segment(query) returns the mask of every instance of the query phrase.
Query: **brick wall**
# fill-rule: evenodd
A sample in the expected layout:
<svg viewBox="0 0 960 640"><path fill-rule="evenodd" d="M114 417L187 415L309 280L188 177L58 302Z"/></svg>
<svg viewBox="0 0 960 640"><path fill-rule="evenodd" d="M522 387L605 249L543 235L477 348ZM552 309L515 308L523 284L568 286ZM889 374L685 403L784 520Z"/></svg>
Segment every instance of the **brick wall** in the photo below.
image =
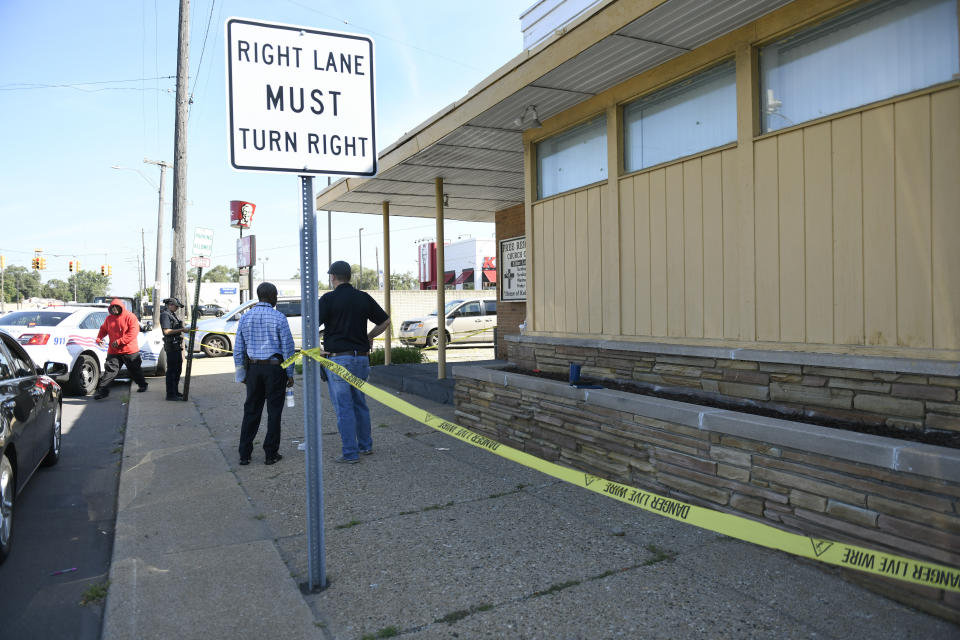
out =
<svg viewBox="0 0 960 640"><path fill-rule="evenodd" d="M843 431L608 390L586 392L563 383L476 367L458 367L454 372L456 379L455 401L458 423L503 443L554 462L685 501L758 520L787 530L837 541L849 541L874 549L960 567L960 451L871 436L855 436ZM850 571L850 577L890 596L956 622L960 622L960 597L955 593Z"/></svg>
<svg viewBox="0 0 960 640"><path fill-rule="evenodd" d="M522 368L567 374L570 362L582 365L581 375L588 378L629 381L698 392L703 398L728 398L744 401L756 406L774 408L793 416L843 421L908 430L960 432L960 376L948 375L956 363L915 361L891 358L846 357L830 354L803 354L783 352L739 351L733 358L730 350L678 348L666 353L653 349L669 350L669 345L640 345L624 343L621 349L613 342L570 341L526 337L508 342L508 359Z"/></svg>
<svg viewBox="0 0 960 640"><path fill-rule="evenodd" d="M526 315L526 302L498 302L498 313L497 342L495 346L495 359L507 359L507 346L504 335L519 335L519 325L525 321ZM501 240L525 235L525 214L523 204L495 213L497 249L498 253ZM498 254L498 265L501 258Z"/></svg>

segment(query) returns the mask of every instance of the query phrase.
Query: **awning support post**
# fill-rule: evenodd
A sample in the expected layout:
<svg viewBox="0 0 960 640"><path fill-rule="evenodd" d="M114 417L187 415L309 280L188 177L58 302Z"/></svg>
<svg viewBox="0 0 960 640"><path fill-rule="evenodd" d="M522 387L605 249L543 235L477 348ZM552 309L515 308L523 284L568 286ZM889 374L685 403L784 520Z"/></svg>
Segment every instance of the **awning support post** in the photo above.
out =
<svg viewBox="0 0 960 640"><path fill-rule="evenodd" d="M436 252L437 312L438 323L437 327L438 367L438 379L446 379L446 334L445 297L444 235L444 213L443 190L443 178L438 176L435 181L436 215Z"/></svg>
<svg viewBox="0 0 960 640"><path fill-rule="evenodd" d="M392 318L391 300L390 263L390 245L389 222L389 201L383 201L382 206L384 249L384 261L383 265L384 275L384 305L386 313ZM391 338L393 331L392 319L391 323L384 335L384 365L391 365Z"/></svg>

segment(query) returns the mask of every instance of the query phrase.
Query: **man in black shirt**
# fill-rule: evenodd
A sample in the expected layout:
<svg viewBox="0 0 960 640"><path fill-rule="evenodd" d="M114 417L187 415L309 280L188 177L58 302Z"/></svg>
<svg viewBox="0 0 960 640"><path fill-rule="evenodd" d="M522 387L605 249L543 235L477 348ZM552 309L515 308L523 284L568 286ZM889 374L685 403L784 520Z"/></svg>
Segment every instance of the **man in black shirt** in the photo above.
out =
<svg viewBox="0 0 960 640"><path fill-rule="evenodd" d="M361 380L367 380L369 376L369 354L374 339L386 330L390 323L388 315L370 295L356 289L350 284L351 266L343 261L335 261L328 270L333 290L323 295L319 302L318 324L324 326L324 348L328 358L341 365ZM372 438L370 417L364 394L331 371L328 376L329 395L337 413L338 428L342 442L342 455L334 461L345 463L357 463L359 454L372 455ZM376 325L368 334L367 329L368 321Z"/></svg>
<svg viewBox="0 0 960 640"><path fill-rule="evenodd" d="M183 357L182 350L183 335L188 329L184 327L184 323L175 315L178 309L183 307L178 298L169 298L162 300L165 307L160 313L159 322L163 336L163 344L166 357L166 401L178 401L183 400L183 396L178 389L182 368Z"/></svg>

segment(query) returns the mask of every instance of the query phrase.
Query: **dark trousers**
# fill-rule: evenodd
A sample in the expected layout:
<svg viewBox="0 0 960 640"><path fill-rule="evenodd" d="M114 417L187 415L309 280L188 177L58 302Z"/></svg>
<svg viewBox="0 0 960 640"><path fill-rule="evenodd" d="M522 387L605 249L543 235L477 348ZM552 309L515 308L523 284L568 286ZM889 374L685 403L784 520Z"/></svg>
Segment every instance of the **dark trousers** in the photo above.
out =
<svg viewBox="0 0 960 640"><path fill-rule="evenodd" d="M270 457L278 453L281 436L281 416L284 405L287 377L285 369L278 365L264 364L250 364L247 370L246 379L246 396L239 448L240 459L250 458L253 450L253 441L259 429L264 403L267 407L267 433L263 443L263 448L266 456Z"/></svg>
<svg viewBox="0 0 960 640"><path fill-rule="evenodd" d="M175 397L179 392L179 382L182 371L183 357L181 348L179 345L173 348L165 348L166 358L166 372L165 376L167 397Z"/></svg>
<svg viewBox="0 0 960 640"><path fill-rule="evenodd" d="M147 383L142 372L140 354L139 352L130 354L108 354L106 360L103 374L98 385L98 390L105 390L117 376L122 366L126 366L131 378L141 387L145 386Z"/></svg>

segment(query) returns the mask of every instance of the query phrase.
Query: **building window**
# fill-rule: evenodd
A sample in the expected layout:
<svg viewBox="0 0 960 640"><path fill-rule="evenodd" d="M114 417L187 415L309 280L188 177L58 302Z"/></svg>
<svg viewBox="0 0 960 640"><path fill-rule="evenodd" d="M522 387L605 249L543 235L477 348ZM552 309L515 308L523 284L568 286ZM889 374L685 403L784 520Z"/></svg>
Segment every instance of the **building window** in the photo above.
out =
<svg viewBox="0 0 960 640"><path fill-rule="evenodd" d="M606 117L602 116L540 142L536 149L538 168L538 199L545 198L589 184L607 179L607 160Z"/></svg>
<svg viewBox="0 0 960 640"><path fill-rule="evenodd" d="M713 68L627 105L623 110L624 144L624 168L628 173L733 142L737 136L735 64L731 61Z"/></svg>
<svg viewBox="0 0 960 640"><path fill-rule="evenodd" d="M761 88L761 107L765 133L951 80L959 69L957 0L882 0L871 3L817 26L762 48L760 54Z"/></svg>

